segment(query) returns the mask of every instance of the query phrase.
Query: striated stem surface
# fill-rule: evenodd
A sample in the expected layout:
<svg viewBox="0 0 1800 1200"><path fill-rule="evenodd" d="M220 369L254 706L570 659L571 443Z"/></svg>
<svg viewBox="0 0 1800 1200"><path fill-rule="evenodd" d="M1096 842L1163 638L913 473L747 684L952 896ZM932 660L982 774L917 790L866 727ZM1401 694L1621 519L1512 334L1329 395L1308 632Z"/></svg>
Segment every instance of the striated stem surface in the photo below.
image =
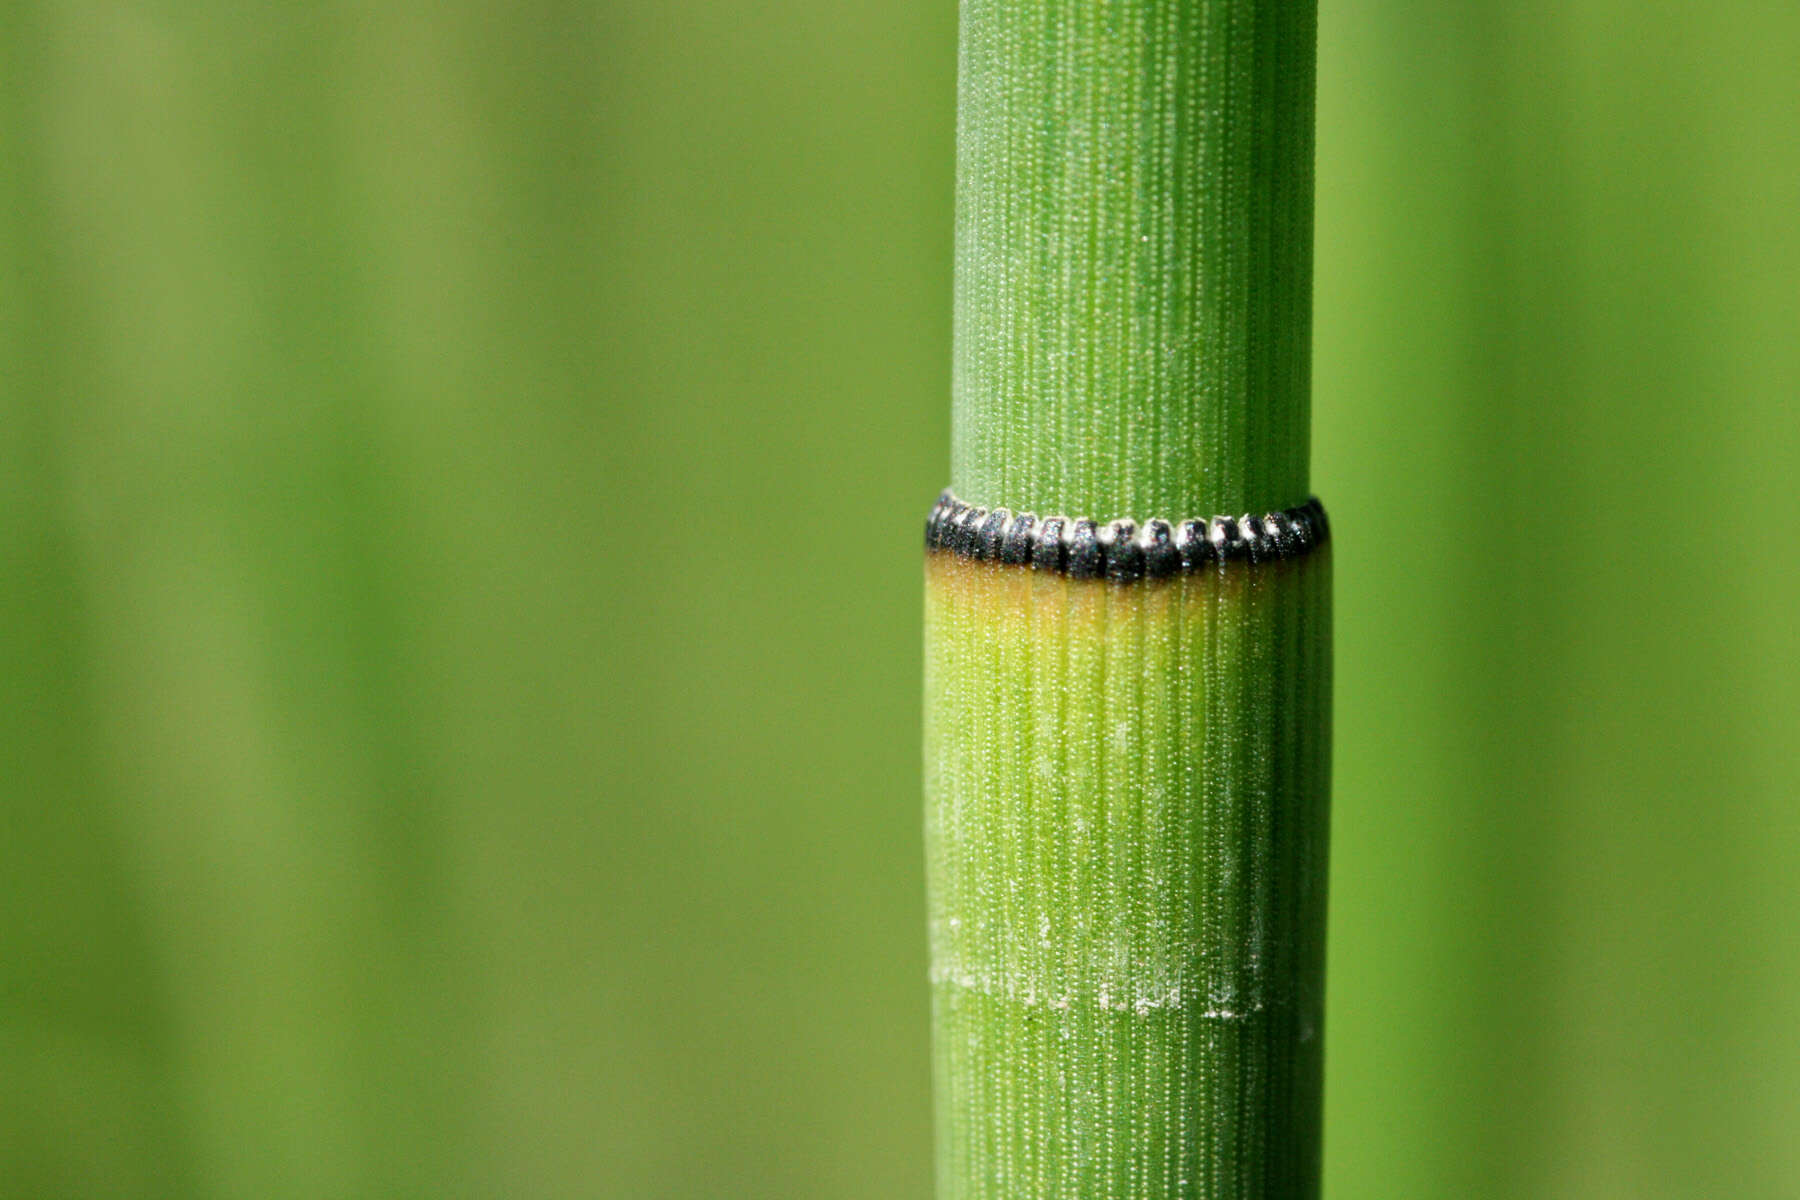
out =
<svg viewBox="0 0 1800 1200"><path fill-rule="evenodd" d="M1017 1198L1286 1197L1317 1191L1329 695L1329 549L1288 562L1229 564L1209 572L1129 586L935 553L928 564L926 761L940 1190L946 1200Z"/></svg>
<svg viewBox="0 0 1800 1200"><path fill-rule="evenodd" d="M1267 510L1297 504L1308 495L1308 461L1315 5L1308 0L964 0L959 101L952 487L972 504L1096 517L1185 517Z"/></svg>
<svg viewBox="0 0 1800 1200"><path fill-rule="evenodd" d="M926 593L926 787L939 1186L941 1200L1242 1200L1317 1196L1330 686L1330 570L1322 514L1307 505L1314 6L1304 0L963 0L952 490L931 518ZM1206 517L1286 513L1206 524Z"/></svg>

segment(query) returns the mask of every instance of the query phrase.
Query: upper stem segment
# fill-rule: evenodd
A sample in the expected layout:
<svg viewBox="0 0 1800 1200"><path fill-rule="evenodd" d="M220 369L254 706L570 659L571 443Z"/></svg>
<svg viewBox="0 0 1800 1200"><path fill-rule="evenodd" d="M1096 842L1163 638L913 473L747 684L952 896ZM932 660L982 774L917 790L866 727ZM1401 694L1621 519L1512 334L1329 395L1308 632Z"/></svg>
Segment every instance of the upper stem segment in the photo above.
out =
<svg viewBox="0 0 1800 1200"><path fill-rule="evenodd" d="M1307 497L1315 6L1310 0L964 0L960 81L953 489L971 504L1107 518L1196 516L1287 508Z"/></svg>

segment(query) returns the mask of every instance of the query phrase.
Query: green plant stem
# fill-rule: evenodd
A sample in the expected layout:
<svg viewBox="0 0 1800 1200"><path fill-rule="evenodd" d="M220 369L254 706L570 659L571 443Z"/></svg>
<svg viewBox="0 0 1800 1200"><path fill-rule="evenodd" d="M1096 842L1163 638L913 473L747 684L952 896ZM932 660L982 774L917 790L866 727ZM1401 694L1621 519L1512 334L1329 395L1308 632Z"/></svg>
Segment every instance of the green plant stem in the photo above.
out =
<svg viewBox="0 0 1800 1200"><path fill-rule="evenodd" d="M1288 1197L1310 1195L1317 1173L1329 665L1329 550L1295 561L1133 587L934 555L927 601L927 794L941 1195L958 1198Z"/></svg>
<svg viewBox="0 0 1800 1200"><path fill-rule="evenodd" d="M926 583L926 793L940 1196L945 1200L1313 1197L1318 1187L1330 651L1329 549L1286 560L1224 562L1173 577L1116 583L934 551ZM1176 519L1292 507L1307 496L1313 8L1269 0L965 0L959 141L956 386L952 485L964 501L1040 514Z"/></svg>
<svg viewBox="0 0 1800 1200"><path fill-rule="evenodd" d="M1307 498L1315 9L1308 0L964 0L960 78L952 488L971 504L1096 517L1200 516L1286 507Z"/></svg>

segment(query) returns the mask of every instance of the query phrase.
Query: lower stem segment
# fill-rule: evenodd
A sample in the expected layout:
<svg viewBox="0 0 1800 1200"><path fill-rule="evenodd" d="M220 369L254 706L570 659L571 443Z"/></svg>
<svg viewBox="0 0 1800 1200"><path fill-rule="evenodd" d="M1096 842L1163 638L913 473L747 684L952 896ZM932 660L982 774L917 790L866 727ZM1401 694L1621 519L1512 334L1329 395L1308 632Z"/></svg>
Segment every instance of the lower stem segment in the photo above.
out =
<svg viewBox="0 0 1800 1200"><path fill-rule="evenodd" d="M1122 584L937 553L928 555L926 625L926 796L940 1200L1133 1200L1315 1197L1318 1187L1330 677L1329 547L1297 557Z"/></svg>

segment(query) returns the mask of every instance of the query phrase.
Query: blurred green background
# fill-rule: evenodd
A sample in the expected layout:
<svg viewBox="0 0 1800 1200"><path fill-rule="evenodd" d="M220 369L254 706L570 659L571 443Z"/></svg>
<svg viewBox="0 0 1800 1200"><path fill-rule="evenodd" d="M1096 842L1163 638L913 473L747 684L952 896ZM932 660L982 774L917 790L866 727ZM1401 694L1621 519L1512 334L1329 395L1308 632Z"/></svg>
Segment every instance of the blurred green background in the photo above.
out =
<svg viewBox="0 0 1800 1200"><path fill-rule="evenodd" d="M918 758L920 522L946 475L955 4L661 3L11 0L0 16L0 1192L9 1197L512 1196L922 1198L928 1193L927 1033ZM1339 652L1327 1155L1331 1197L1756 1197L1800 1194L1800 517L1800 9L1791 4L1326 0L1320 50L1315 485L1335 517Z"/></svg>

